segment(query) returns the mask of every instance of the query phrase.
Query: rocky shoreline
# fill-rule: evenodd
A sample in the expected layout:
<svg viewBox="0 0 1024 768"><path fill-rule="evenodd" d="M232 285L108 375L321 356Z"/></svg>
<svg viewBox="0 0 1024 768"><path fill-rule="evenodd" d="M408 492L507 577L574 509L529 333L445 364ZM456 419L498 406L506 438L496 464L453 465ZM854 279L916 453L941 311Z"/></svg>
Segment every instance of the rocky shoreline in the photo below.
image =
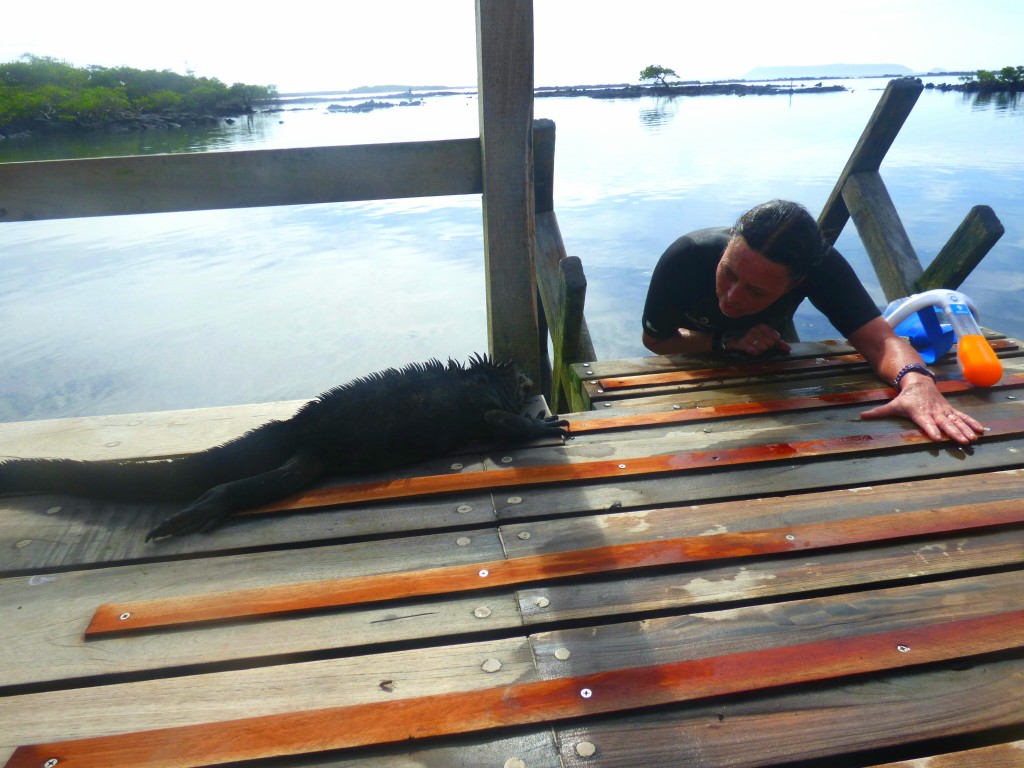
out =
<svg viewBox="0 0 1024 768"><path fill-rule="evenodd" d="M630 85L589 87L583 86L537 89L535 97L584 97L604 99L619 98L637 98L645 96L673 97L682 96L723 95L784 95L800 93L815 93L838 92L849 90L841 85L824 85L820 81L811 86L802 83L799 87L765 84L715 83L683 83L666 86Z"/></svg>

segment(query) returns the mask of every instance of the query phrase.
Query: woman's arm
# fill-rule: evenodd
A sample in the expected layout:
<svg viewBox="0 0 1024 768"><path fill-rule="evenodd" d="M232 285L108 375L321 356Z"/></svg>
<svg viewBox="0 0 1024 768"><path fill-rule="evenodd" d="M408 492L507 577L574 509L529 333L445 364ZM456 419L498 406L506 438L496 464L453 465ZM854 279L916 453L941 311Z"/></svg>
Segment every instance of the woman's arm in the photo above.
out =
<svg viewBox="0 0 1024 768"><path fill-rule="evenodd" d="M866 419L899 416L912 420L934 441L948 437L962 444L974 441L984 432L983 426L972 417L952 407L938 390L933 379L923 372L912 370L902 377L897 394L889 403L864 412L860 415ZM920 355L903 339L895 334L883 317L877 317L862 326L849 336L849 341L865 358L879 377L887 383L892 384L897 375L909 364L924 365Z"/></svg>

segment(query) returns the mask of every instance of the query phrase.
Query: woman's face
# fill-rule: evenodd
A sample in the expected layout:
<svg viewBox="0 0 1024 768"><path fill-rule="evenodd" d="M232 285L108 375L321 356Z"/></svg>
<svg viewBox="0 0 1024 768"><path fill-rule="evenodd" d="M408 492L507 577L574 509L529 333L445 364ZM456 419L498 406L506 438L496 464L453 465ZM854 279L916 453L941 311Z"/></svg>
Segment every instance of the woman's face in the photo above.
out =
<svg viewBox="0 0 1024 768"><path fill-rule="evenodd" d="M742 236L736 236L731 239L718 265L716 275L716 292L720 308L723 314L731 318L737 318L757 313L774 302L799 282L791 277L788 268L772 261L750 248Z"/></svg>

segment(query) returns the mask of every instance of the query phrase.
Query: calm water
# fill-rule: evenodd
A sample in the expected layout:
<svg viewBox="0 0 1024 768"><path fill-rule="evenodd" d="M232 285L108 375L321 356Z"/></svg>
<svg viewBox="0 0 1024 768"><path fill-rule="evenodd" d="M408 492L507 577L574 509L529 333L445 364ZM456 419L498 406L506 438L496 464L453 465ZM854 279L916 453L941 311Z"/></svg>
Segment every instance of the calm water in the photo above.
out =
<svg viewBox="0 0 1024 768"><path fill-rule="evenodd" d="M0 226L0 421L210 406L307 397L363 373L434 356L463 358L486 347L480 201L474 196L7 224ZM792 198L819 212L880 96L884 81L859 80L848 93L662 100L537 99L535 114L557 122L555 205L568 252L582 257L588 280L587 313L599 358L642 356L639 319L652 267L664 248L681 233L704 226L729 224L749 206L773 197ZM978 305L985 325L1024 338L1020 299L1024 272L1024 103L979 103L962 95L925 90L882 167L882 175L925 266L975 203L991 205L1008 231L963 287ZM151 132L57 140L0 140L0 162L103 155L306 146L471 137L476 135L476 98L462 94L428 99L423 105L357 114L328 114L326 102L210 130ZM885 303L851 222L838 243L880 304ZM812 308L798 313L798 329L805 340L838 335Z"/></svg>

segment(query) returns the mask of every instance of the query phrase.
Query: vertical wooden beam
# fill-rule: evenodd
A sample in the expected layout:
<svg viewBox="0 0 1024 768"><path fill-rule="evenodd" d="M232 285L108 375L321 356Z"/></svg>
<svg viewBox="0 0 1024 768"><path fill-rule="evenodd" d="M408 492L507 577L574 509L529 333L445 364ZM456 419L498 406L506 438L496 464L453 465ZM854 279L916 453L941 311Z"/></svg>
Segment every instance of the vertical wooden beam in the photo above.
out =
<svg viewBox="0 0 1024 768"><path fill-rule="evenodd" d="M849 218L849 213L841 192L849 177L857 173L877 170L914 106L923 88L921 81L915 78L899 78L889 82L823 209L817 221L828 244L834 245Z"/></svg>
<svg viewBox="0 0 1024 768"><path fill-rule="evenodd" d="M574 256L567 256L559 262L559 312L554 321L554 330L552 337L554 352L551 397L551 407L557 412L563 412L569 408L570 400L571 382L568 374L568 364L580 361L581 338L586 290L587 285L580 259Z"/></svg>
<svg viewBox="0 0 1024 768"><path fill-rule="evenodd" d="M923 291L939 288L957 289L1003 234L1005 230L997 216L989 206L980 205L973 208L949 240L938 253L929 266L916 282L916 290Z"/></svg>
<svg viewBox="0 0 1024 768"><path fill-rule="evenodd" d="M554 211L553 185L556 132L556 127L554 121L547 119L534 120L533 137L534 161L534 181L536 213L543 213Z"/></svg>
<svg viewBox="0 0 1024 768"><path fill-rule="evenodd" d="M872 263L888 302L915 292L915 284L923 270L881 177L877 171L866 171L849 176L842 190L842 196Z"/></svg>
<svg viewBox="0 0 1024 768"><path fill-rule="evenodd" d="M541 380L535 263L535 206L532 159L533 71L533 0L476 0L478 83L483 189L483 219L489 350L497 359L514 359L536 383Z"/></svg>

